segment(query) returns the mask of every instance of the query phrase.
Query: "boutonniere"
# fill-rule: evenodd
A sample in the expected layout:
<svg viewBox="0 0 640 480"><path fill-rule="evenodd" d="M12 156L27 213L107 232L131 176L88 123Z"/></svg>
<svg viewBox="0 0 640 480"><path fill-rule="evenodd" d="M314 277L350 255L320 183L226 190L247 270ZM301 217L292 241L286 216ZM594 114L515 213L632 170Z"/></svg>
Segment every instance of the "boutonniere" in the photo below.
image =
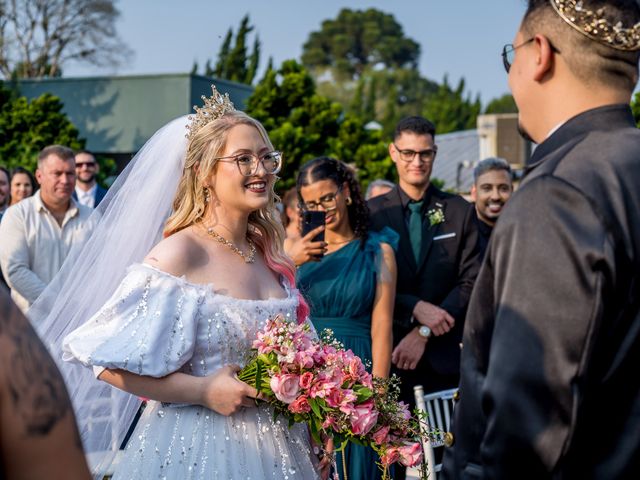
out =
<svg viewBox="0 0 640 480"><path fill-rule="evenodd" d="M445 216L442 208L438 207L438 208L428 210L427 215L431 227L445 222Z"/></svg>

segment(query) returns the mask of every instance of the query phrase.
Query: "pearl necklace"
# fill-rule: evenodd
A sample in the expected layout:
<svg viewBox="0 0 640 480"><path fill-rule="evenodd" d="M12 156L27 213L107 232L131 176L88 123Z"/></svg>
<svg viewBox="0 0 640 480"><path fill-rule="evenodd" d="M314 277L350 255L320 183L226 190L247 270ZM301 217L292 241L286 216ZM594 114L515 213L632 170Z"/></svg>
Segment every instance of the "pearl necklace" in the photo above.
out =
<svg viewBox="0 0 640 480"><path fill-rule="evenodd" d="M247 254L241 251L238 247L218 233L210 226L206 231L211 236L217 240L220 243L226 246L243 259L247 263L254 263L255 259L256 249L255 245L248 237L247 240L249 247L249 253Z"/></svg>

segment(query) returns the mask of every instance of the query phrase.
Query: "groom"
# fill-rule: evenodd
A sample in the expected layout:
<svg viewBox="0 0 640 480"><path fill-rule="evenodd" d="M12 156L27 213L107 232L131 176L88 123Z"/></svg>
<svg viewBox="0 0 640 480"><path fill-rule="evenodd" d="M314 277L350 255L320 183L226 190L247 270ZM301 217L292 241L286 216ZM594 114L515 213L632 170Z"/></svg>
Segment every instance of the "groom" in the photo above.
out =
<svg viewBox="0 0 640 480"><path fill-rule="evenodd" d="M445 453L444 476L448 479L640 479L640 184L640 135L629 104L637 81L640 52L640 7L636 0L531 0L514 41L503 49L504 64L518 110L521 129L539 144L527 165L520 188L510 200L494 230L487 256L473 293L465 326L459 403L455 410L454 429L455 445Z"/></svg>
<svg viewBox="0 0 640 480"><path fill-rule="evenodd" d="M459 377L460 344L464 319L470 294L479 268L478 234L474 208L460 196L442 192L429 182L437 152L434 124L421 117L408 117L398 123L389 152L398 172L399 184L387 194L371 199L369 205L373 230L378 230L388 225L401 236L397 256L398 276L394 317L394 350L392 356L394 371L402 379L402 399L409 404L414 405L413 386L421 383L427 393L457 386Z"/></svg>

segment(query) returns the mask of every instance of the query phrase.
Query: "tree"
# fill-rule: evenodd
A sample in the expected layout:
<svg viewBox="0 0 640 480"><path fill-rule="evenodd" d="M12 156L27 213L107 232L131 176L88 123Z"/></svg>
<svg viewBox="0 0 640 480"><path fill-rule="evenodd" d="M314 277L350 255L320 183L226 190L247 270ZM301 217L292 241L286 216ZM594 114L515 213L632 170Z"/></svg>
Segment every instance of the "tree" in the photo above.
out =
<svg viewBox="0 0 640 480"><path fill-rule="evenodd" d="M231 47L233 36L233 30L229 29L218 54L215 69L208 68L205 72L205 75L209 76L213 75L217 77L248 84L253 82L259 66L261 45L257 34L255 37L251 54L248 57L247 50L247 37L255 28L249 24L249 16L245 15L241 21L238 31L235 37L235 45Z"/></svg>
<svg viewBox="0 0 640 480"><path fill-rule="evenodd" d="M438 134L446 133L476 128L476 121L481 109L480 99L477 97L473 101L468 97L464 99L465 81L462 77L456 88L452 89L448 82L446 75L437 92L430 97L422 113L424 117L433 122L436 126Z"/></svg>
<svg viewBox="0 0 640 480"><path fill-rule="evenodd" d="M113 0L13 0L0 2L0 72L6 80L13 77L28 78L55 77L60 75L62 67L69 62L80 62L100 66L115 66L130 57L131 51L117 36L115 23L120 14Z"/></svg>
<svg viewBox="0 0 640 480"><path fill-rule="evenodd" d="M404 35L402 27L391 15L372 8L364 11L344 9L339 12L337 19L324 20L319 31L312 32L303 47L302 64L311 69L322 69L331 68L337 76L349 79L356 79L369 69L400 68L416 68L420 52L419 44Z"/></svg>
<svg viewBox="0 0 640 480"><path fill-rule="evenodd" d="M416 68L420 53L419 44L404 35L402 27L393 16L377 10L355 11L344 9L333 19L324 21L320 30L310 34L303 51L302 61L308 66L317 83L317 92L342 104L346 112L361 117L365 123L375 120L383 125L382 135L388 137L401 117L421 114L429 97L438 90L438 84L422 77Z"/></svg>
<svg viewBox="0 0 640 480"><path fill-rule="evenodd" d="M256 86L254 91L247 101L247 113L262 122L269 133L271 140L276 147L285 149L285 166L280 175L282 177L281 188L286 189L294 185L297 172L301 164L317 156L328 155L353 164L357 167L360 179L365 185L373 178L394 178L395 171L387 154L386 145L381 139L379 131L367 131L361 119L345 112L341 105L317 93L313 80L308 71L294 60L287 60L278 70L270 69Z"/></svg>
<svg viewBox="0 0 640 480"><path fill-rule="evenodd" d="M364 106L363 116L366 120L371 121L376 121L377 104L377 80L375 76L372 76L369 83L369 88L366 102Z"/></svg>
<svg viewBox="0 0 640 480"><path fill-rule="evenodd" d="M79 132L62 111L63 105L58 98L49 94L45 94L30 101L16 92L0 86L0 162L9 168L22 166L34 172L36 165L38 152L47 145L56 144L66 145L75 150L83 148L85 141L79 137Z"/></svg>
<svg viewBox="0 0 640 480"><path fill-rule="evenodd" d="M355 91L349 105L349 109L354 115L358 117L362 117L364 113L364 96L365 82L363 78L360 78L357 83Z"/></svg>
<svg viewBox="0 0 640 480"><path fill-rule="evenodd" d="M486 108L485 113L488 114L517 113L518 113L518 110L512 95L508 94L504 94L503 96L494 99L490 101Z"/></svg>
<svg viewBox="0 0 640 480"><path fill-rule="evenodd" d="M209 76L214 75L219 78L225 78L226 72L226 66L231 46L231 42L233 37L233 32L231 28L229 28L219 52L218 57L215 68L213 71L209 68L205 71L205 75Z"/></svg>

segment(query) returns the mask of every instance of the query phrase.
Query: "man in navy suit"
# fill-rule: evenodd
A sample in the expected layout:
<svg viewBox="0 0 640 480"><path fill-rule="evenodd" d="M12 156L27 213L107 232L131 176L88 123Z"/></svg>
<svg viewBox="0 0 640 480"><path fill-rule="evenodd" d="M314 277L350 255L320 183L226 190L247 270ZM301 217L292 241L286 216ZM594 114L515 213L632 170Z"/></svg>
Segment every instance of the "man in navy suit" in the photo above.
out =
<svg viewBox="0 0 640 480"><path fill-rule="evenodd" d="M91 208L96 208L108 191L97 184L96 177L99 171L99 166L93 154L88 151L79 151L75 157L76 179L75 190L73 194L74 199L80 203Z"/></svg>

